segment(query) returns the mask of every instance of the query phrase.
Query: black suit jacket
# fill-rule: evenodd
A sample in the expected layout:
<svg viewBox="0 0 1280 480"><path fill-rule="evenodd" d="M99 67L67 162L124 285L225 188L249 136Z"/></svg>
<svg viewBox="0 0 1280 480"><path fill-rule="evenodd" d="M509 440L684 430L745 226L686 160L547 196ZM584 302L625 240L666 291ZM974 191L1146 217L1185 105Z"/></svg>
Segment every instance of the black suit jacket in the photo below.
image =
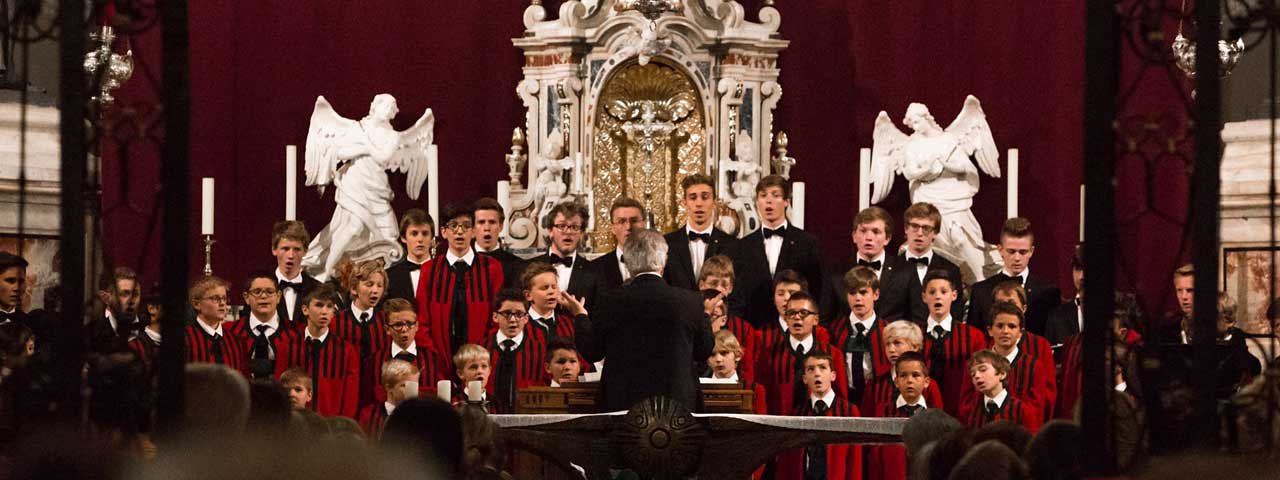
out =
<svg viewBox="0 0 1280 480"><path fill-rule="evenodd" d="M857 265L858 258L855 252L854 258L830 273L819 296L821 317L826 324L838 319L847 318L850 313L846 296L843 285L843 276ZM874 308L879 318L887 318L883 310L885 290L886 286L884 282L896 266L889 261L891 257L886 253L886 259L881 268L881 299L875 302Z"/></svg>
<svg viewBox="0 0 1280 480"><path fill-rule="evenodd" d="M1046 326L1045 337L1051 345L1057 345L1064 344L1067 339L1072 336L1080 333L1078 310L1076 303L1072 301L1060 305L1053 309L1049 314Z"/></svg>
<svg viewBox="0 0 1280 480"><path fill-rule="evenodd" d="M585 307L589 310L595 305L598 294L604 290L603 282L596 270L586 258L579 252L573 264L567 290L571 294L583 299ZM528 261L533 262L540 261L547 263L551 263L551 257L549 253L545 253Z"/></svg>
<svg viewBox="0 0 1280 480"><path fill-rule="evenodd" d="M1061 293L1058 287L1042 278L1034 275L1029 275L1024 285L1028 298L1028 304L1024 322L1027 330L1040 335L1044 335L1048 315L1060 302ZM996 284L1008 279L1002 272L973 285L970 298L970 307L966 318L967 322L986 333L989 322L989 312L993 302L993 290Z"/></svg>
<svg viewBox="0 0 1280 480"><path fill-rule="evenodd" d="M385 270L389 281L386 290L385 299L398 298L406 300L412 303L416 308L417 302L416 297L416 293L413 289L412 280L410 275L412 271L420 271L421 265L408 260L409 259L403 259Z"/></svg>
<svg viewBox="0 0 1280 480"><path fill-rule="evenodd" d="M576 321L576 343L580 352L589 363L607 357L607 367L603 370L600 403L602 411L628 410L639 400L658 395L667 396L685 404L690 410L697 411L699 388L695 363L704 364L713 347L711 332L702 309L702 297L697 293L667 285L660 276L643 274L615 290L605 294L600 305L591 314L591 318L581 317Z"/></svg>
<svg viewBox="0 0 1280 480"><path fill-rule="evenodd" d="M91 320L87 328L88 342L90 349L97 353L104 354L126 351L128 347L128 342L131 337L138 329L136 317L128 319L117 318L118 328L113 330L104 313Z"/></svg>
<svg viewBox="0 0 1280 480"><path fill-rule="evenodd" d="M591 264L601 280L601 285L605 292L612 290L622 285L624 281L620 268L616 249L608 252L596 258Z"/></svg>
<svg viewBox="0 0 1280 480"><path fill-rule="evenodd" d="M521 278L526 262L522 259L509 251L501 249L481 253L499 261L502 267L503 275L502 287L522 289Z"/></svg>
<svg viewBox="0 0 1280 480"><path fill-rule="evenodd" d="M306 317L303 315L301 306L303 298L315 288L319 286L320 282L305 272L302 275L301 285L296 293L295 304L292 309L293 313L291 318L287 313L283 291L281 293L281 300L278 306L278 314L280 319L288 319L295 325L306 325Z"/></svg>
<svg viewBox="0 0 1280 480"><path fill-rule="evenodd" d="M664 271L664 277L670 285L691 290L697 290L697 277L694 272L692 260L689 249L689 240L686 224L663 236L668 246L668 255ZM732 236L713 227L711 234L711 239L706 249L704 260L712 256L725 253L729 250L736 241Z"/></svg>
<svg viewBox="0 0 1280 480"><path fill-rule="evenodd" d="M758 230L734 243L727 253L733 260L736 278L734 288L729 304L734 314L741 316L757 328L775 324L778 316L773 300L773 276L776 271L791 269L801 274L809 282L809 292L822 292L825 284L823 271L820 263L821 253L818 240L807 232L789 225L784 237L775 272L770 272L762 232Z"/></svg>
<svg viewBox="0 0 1280 480"><path fill-rule="evenodd" d="M877 306L877 313L889 320L906 319L915 322L923 327L929 318L930 307L923 302L921 295L923 288L916 264L907 261L905 252L888 258L886 267L891 273L881 274L881 296ZM964 317L963 286L961 271L958 266L940 255L935 250L926 271L937 270L945 271L952 280L953 285L957 292L957 299L952 303L951 314L954 322L962 322Z"/></svg>

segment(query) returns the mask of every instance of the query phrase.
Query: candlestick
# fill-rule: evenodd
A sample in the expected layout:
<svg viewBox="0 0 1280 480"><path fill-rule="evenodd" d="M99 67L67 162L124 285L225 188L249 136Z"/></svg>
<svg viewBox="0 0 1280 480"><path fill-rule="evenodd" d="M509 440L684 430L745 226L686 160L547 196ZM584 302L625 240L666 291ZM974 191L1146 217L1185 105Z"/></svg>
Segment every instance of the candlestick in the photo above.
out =
<svg viewBox="0 0 1280 480"><path fill-rule="evenodd" d="M214 178L210 177L204 177L202 181L202 222L201 235L213 235L214 231Z"/></svg>
<svg viewBox="0 0 1280 480"><path fill-rule="evenodd" d="M432 219L439 221L439 180L438 157L438 147L434 143L428 146L427 154L428 196L428 211Z"/></svg>
<svg viewBox="0 0 1280 480"><path fill-rule="evenodd" d="M792 187L792 192L791 215L790 222L798 228L804 229L805 199L805 182L793 182Z"/></svg>
<svg viewBox="0 0 1280 480"><path fill-rule="evenodd" d="M870 206L870 171L871 149L867 148L860 149L858 191L858 207L859 211L864 210Z"/></svg>
<svg viewBox="0 0 1280 480"><path fill-rule="evenodd" d="M296 199L297 163L297 145L286 145L286 176L285 197L286 195L285 220L291 221L296 220Z"/></svg>
<svg viewBox="0 0 1280 480"><path fill-rule="evenodd" d="M451 381L447 380L441 380L437 382L437 397L446 403L451 403L452 397L451 387L452 387Z"/></svg>
<svg viewBox="0 0 1280 480"><path fill-rule="evenodd" d="M211 234L204 234L204 252L205 262L203 272L205 276L211 276L213 272L212 270L211 259L212 246L216 242Z"/></svg>
<svg viewBox="0 0 1280 480"><path fill-rule="evenodd" d="M1008 149L1008 177L1007 200L1007 218L1013 218L1018 216L1018 174L1019 153L1018 149Z"/></svg>

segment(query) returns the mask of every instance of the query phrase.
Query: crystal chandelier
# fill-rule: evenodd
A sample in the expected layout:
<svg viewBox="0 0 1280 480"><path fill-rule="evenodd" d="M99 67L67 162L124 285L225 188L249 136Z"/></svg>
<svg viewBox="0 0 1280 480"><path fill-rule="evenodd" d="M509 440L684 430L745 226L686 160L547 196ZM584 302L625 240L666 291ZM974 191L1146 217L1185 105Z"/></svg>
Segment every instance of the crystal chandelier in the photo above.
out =
<svg viewBox="0 0 1280 480"><path fill-rule="evenodd" d="M1172 44L1172 49L1176 65L1185 72L1188 77L1196 78L1196 47L1194 43L1182 35L1182 22L1179 18L1178 32ZM1220 65L1219 72L1220 79L1229 75L1237 63L1244 50L1245 46L1243 38L1238 38L1232 42L1224 40L1219 40L1218 49ZM1185 11L1185 0L1182 1L1182 10Z"/></svg>

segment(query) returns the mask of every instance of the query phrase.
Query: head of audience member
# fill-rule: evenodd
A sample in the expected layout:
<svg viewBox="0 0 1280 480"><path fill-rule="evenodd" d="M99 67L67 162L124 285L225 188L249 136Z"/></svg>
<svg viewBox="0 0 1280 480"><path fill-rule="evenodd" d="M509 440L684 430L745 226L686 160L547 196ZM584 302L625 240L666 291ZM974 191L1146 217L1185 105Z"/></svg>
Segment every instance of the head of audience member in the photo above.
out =
<svg viewBox="0 0 1280 480"><path fill-rule="evenodd" d="M783 269L776 273L773 280L773 296L775 307L780 317L785 319L785 315L787 304L793 294L808 291L808 282L804 277L794 270L788 269Z"/></svg>
<svg viewBox="0 0 1280 480"><path fill-rule="evenodd" d="M445 240L448 251L455 257L464 257L471 249L472 242L475 236L474 214L471 208L456 204L448 204L441 213L441 235Z"/></svg>
<svg viewBox="0 0 1280 480"><path fill-rule="evenodd" d="M610 206L610 230L616 241L617 247L620 251L632 232L644 227L646 214L643 204L636 200L628 197L620 197Z"/></svg>
<svg viewBox="0 0 1280 480"><path fill-rule="evenodd" d="M719 291L723 297L727 298L732 293L735 280L735 273L732 261L727 255L715 255L705 259L698 275L698 288L701 290L710 288Z"/></svg>
<svg viewBox="0 0 1280 480"><path fill-rule="evenodd" d="M885 354L888 362L892 364L896 362L900 355L909 352L921 352L923 347L923 335L919 325L907 320L896 320L886 325L882 334Z"/></svg>
<svg viewBox="0 0 1280 480"><path fill-rule="evenodd" d="M720 330L715 332L712 355L708 358L707 363L713 378L730 378L737 374L737 366L743 355L743 349L735 335L729 330Z"/></svg>
<svg viewBox="0 0 1280 480"><path fill-rule="evenodd" d="M280 375L279 382L286 392L289 402L293 409L300 410L306 410L313 397L313 380L309 373L305 370L299 367L294 367L286 370Z"/></svg>
<svg viewBox="0 0 1280 480"><path fill-rule="evenodd" d="M394 406L400 405L403 401L417 397L419 390L419 368L405 360L391 359L382 363L380 374L380 383L386 393L386 402Z"/></svg>
<svg viewBox="0 0 1280 480"><path fill-rule="evenodd" d="M1143 313L1140 305L1135 294L1128 292L1116 292L1114 298L1115 309L1114 311L1113 334L1115 339L1119 341L1127 341L1129 337L1129 332L1133 325L1140 324Z"/></svg>
<svg viewBox="0 0 1280 480"><path fill-rule="evenodd" d="M414 208L406 211L401 218L399 224L399 240L405 245L406 257L409 261L419 264L424 263L431 258L432 252L436 245L435 223L429 213L418 208Z"/></svg>
<svg viewBox="0 0 1280 480"><path fill-rule="evenodd" d="M417 314L414 305L407 300L399 298L390 298L383 305L384 320L387 332L394 344L401 349L405 349L414 344L416 333L418 329Z"/></svg>
<svg viewBox="0 0 1280 480"><path fill-rule="evenodd" d="M728 318L726 314L725 303L725 297L719 290L708 288L700 291L703 297L703 302L704 312L710 324L711 331L716 332L726 327Z"/></svg>
<svg viewBox="0 0 1280 480"><path fill-rule="evenodd" d="M941 409L937 408L930 408L918 412L909 419L903 429L902 435L904 445L907 451L908 465L914 465L912 460L925 445L936 441L951 432L964 430L964 425Z"/></svg>
<svg viewBox="0 0 1280 480"><path fill-rule="evenodd" d="M199 320L212 327L217 327L226 317L229 310L227 291L227 282L216 276L211 275L198 278L189 289L189 300L196 313Z"/></svg>
<svg viewBox="0 0 1280 480"><path fill-rule="evenodd" d="M460 418L456 410L447 403L433 397L420 397L402 402L388 418L382 434L381 447L387 449L400 449L410 458L428 459L428 464L439 463L443 474L434 478L458 478L463 455L463 436Z"/></svg>
<svg viewBox="0 0 1280 480"><path fill-rule="evenodd" d="M371 311L381 301L386 288L388 277L380 260L370 260L352 265L342 280L350 296L352 305L363 311Z"/></svg>
<svg viewBox="0 0 1280 480"><path fill-rule="evenodd" d="M551 252L559 256L564 257L575 255L579 247L590 218L589 212L586 206L573 201L566 201L554 206L544 220L544 227L550 234Z"/></svg>
<svg viewBox="0 0 1280 480"><path fill-rule="evenodd" d="M321 337L328 331L335 314L335 307L340 301L337 291L331 284L325 283L314 288L302 298L302 311L307 321L306 331L313 337Z"/></svg>
<svg viewBox="0 0 1280 480"><path fill-rule="evenodd" d="M505 454L500 441L499 428L488 416L482 407L471 405L462 405L459 410L463 436L463 460L462 465L464 478L497 478L503 467Z"/></svg>
<svg viewBox="0 0 1280 480"><path fill-rule="evenodd" d="M1025 313L1027 306L1027 298L1026 291L1020 282L1013 280L1006 280L998 283L993 289L993 303L1009 302L1014 304Z"/></svg>
<svg viewBox="0 0 1280 480"><path fill-rule="evenodd" d="M880 298L880 282L879 278L872 269L866 266L858 266L844 273L842 281L843 287L846 297L846 301L852 315L859 320L865 320L875 315L875 302Z"/></svg>
<svg viewBox="0 0 1280 480"><path fill-rule="evenodd" d="M816 351L805 357L803 379L811 398L819 398L823 397L834 388L834 383L836 379L836 374L833 368L834 360L829 353Z"/></svg>
<svg viewBox="0 0 1280 480"><path fill-rule="evenodd" d="M1218 313L1216 325L1216 331L1219 337L1222 337L1237 327L1237 304L1234 298L1225 292L1219 292L1217 305Z"/></svg>
<svg viewBox="0 0 1280 480"><path fill-rule="evenodd" d="M714 180L709 176L702 174L693 174L688 176L681 182L682 194L680 202L685 211L687 227L695 231L704 231L714 226L716 214Z"/></svg>
<svg viewBox="0 0 1280 480"><path fill-rule="evenodd" d="M934 480L947 480L950 473L973 445L972 436L972 430L966 429L959 429L947 433L937 438L930 445L929 453L925 459L926 474L923 478ZM935 409L926 409L926 413Z"/></svg>
<svg viewBox="0 0 1280 480"><path fill-rule="evenodd" d="M894 362L894 384L902 397L908 404L916 404L930 385L929 368L926 360L921 352L913 350L899 354Z"/></svg>
<svg viewBox="0 0 1280 480"><path fill-rule="evenodd" d="M258 434L278 435L288 430L291 418L292 406L288 395L280 384L266 379L259 379L251 382L249 386L250 398L250 408L247 423L248 429Z"/></svg>
<svg viewBox="0 0 1280 480"><path fill-rule="evenodd" d="M141 290L135 271L126 267L116 267L108 275L104 275L100 283L98 295L100 299L113 316L119 320L126 322L130 322L137 317L139 304L141 296Z"/></svg>
<svg viewBox="0 0 1280 480"><path fill-rule="evenodd" d="M104 434L115 447L125 451L133 451L146 444L145 434L151 431L153 401L154 395L152 391L153 383L146 369L139 358L131 352L118 352L105 355L91 356L87 362L86 391L90 392L87 401L87 408L89 432ZM0 326L0 336L7 337L3 332L11 331L9 327L20 326L12 322ZM12 358L6 348L6 360ZM6 361L6 367L15 368Z"/></svg>
<svg viewBox="0 0 1280 480"><path fill-rule="evenodd" d="M998 302L992 305L990 315L990 324L988 328L988 334L992 342L991 349L1003 355L1007 355L1013 351L1023 335L1023 323L1024 317L1023 310L1013 302Z"/></svg>
<svg viewBox="0 0 1280 480"><path fill-rule="evenodd" d="M939 210L932 204L925 202L917 202L909 207L904 213L905 223L904 227L907 250L914 255L921 256L929 252L940 230L941 222L941 215Z"/></svg>
<svg viewBox="0 0 1280 480"><path fill-rule="evenodd" d="M818 323L819 315L816 300L806 292L798 291L791 295L786 304L785 316L788 324L788 332L795 340L802 341L810 337Z"/></svg>
<svg viewBox="0 0 1280 480"><path fill-rule="evenodd" d="M945 270L935 269L927 272L923 280L923 286L921 294L923 302L928 308L930 317L937 321L944 321L951 313L951 306L958 298L958 292L954 280Z"/></svg>
<svg viewBox="0 0 1280 480"><path fill-rule="evenodd" d="M786 211L790 207L792 198L792 190L791 183L783 177L775 174L764 177L757 184L755 189L756 205L763 227L768 228L777 228L786 221Z"/></svg>
<svg viewBox="0 0 1280 480"><path fill-rule="evenodd" d="M1003 260L1004 270L1007 274L1014 276L1021 275L1027 268L1034 253L1034 237L1029 219L1021 217L1007 219L1001 231L999 253Z"/></svg>
<svg viewBox="0 0 1280 480"><path fill-rule="evenodd" d="M623 250L624 262L628 270L632 274L633 278L644 273L663 274L668 252L668 246L663 236L654 230L644 229L633 232Z"/></svg>
<svg viewBox="0 0 1280 480"><path fill-rule="evenodd" d="M552 314L558 305L560 295L558 274L554 267L544 262L529 262L521 276L521 282L525 299L531 309L544 317Z"/></svg>
<svg viewBox="0 0 1280 480"><path fill-rule="evenodd" d="M1030 478L1025 465L1015 452L1001 442L994 440L989 440L979 443L975 438L975 444L961 459L952 470L948 478L950 480L1021 480Z"/></svg>
<svg viewBox="0 0 1280 480"><path fill-rule="evenodd" d="M859 257L866 260L874 260L882 254L891 238L892 224L892 217L883 208L872 206L861 211L855 216L852 236L852 240Z"/></svg>
<svg viewBox="0 0 1280 480"><path fill-rule="evenodd" d="M272 253L277 262L277 273L289 280L297 280L302 273L302 260L306 253L310 240L310 236L302 222L298 221L281 221L275 223L272 230Z"/></svg>
<svg viewBox="0 0 1280 480"><path fill-rule="evenodd" d="M6 312L20 310L25 287L27 262L23 257L7 252L0 251L0 311Z"/></svg>
<svg viewBox="0 0 1280 480"><path fill-rule="evenodd" d="M573 342L559 337L549 339L546 348L546 362L545 369L549 376L551 381L558 385L568 382L577 382L581 371L577 349Z"/></svg>
<svg viewBox="0 0 1280 480"><path fill-rule="evenodd" d="M1029 467L1031 476L1039 480L1079 480L1085 478L1083 469L1085 462L1082 446L1084 442L1083 433L1078 424L1062 420L1053 420L1042 426L1026 447L1023 456Z"/></svg>
<svg viewBox="0 0 1280 480"><path fill-rule="evenodd" d="M1032 439L1032 435L1026 428L1019 424L1008 420L997 420L985 424L974 432L974 443L981 443L988 440L996 440L1015 452L1023 452Z"/></svg>
<svg viewBox="0 0 1280 480"><path fill-rule="evenodd" d="M267 322L277 315L277 308L282 296L277 286L277 281L274 273L264 270L258 270L250 273L246 280L243 295L244 304L249 308L251 314L260 321Z"/></svg>
<svg viewBox="0 0 1280 480"><path fill-rule="evenodd" d="M1005 389L1003 383L1007 377L1010 367L1008 359L1003 355L991 350L981 350L971 354L968 364L971 380L976 390L980 392L987 398L993 398Z"/></svg>
<svg viewBox="0 0 1280 480"><path fill-rule="evenodd" d="M193 438L227 435L238 436L243 430L249 416L250 404L249 383L242 374L224 365L209 363L192 363L185 366L184 419L186 432Z"/></svg>
<svg viewBox="0 0 1280 480"><path fill-rule="evenodd" d="M454 366L462 388L466 389L471 382L478 381L482 387L487 385L491 370L490 361L491 357L489 352L482 346L474 344L463 344L453 356Z"/></svg>
<svg viewBox="0 0 1280 480"><path fill-rule="evenodd" d="M1072 276L1072 282L1076 292L1076 299L1082 299L1083 295L1084 277L1084 258L1082 245L1077 245L1075 249L1071 260Z"/></svg>
<svg viewBox="0 0 1280 480"><path fill-rule="evenodd" d="M22 323L14 322L8 322L0 325L0 365L10 369L16 369L26 365L35 352L35 337L31 329Z"/></svg>
<svg viewBox="0 0 1280 480"><path fill-rule="evenodd" d="M1186 264L1176 269L1173 275L1173 282L1177 301L1183 318L1189 318L1193 315L1194 295L1194 277L1195 273L1193 264Z"/></svg>
<svg viewBox="0 0 1280 480"><path fill-rule="evenodd" d="M528 301L523 293L514 289L501 289L493 301L493 309L492 320L495 324L499 333L505 338L515 338L523 332L529 320L528 309Z"/></svg>
<svg viewBox="0 0 1280 480"><path fill-rule="evenodd" d="M505 211L499 202L491 197L482 197L473 204L473 213L476 231L475 236L475 246L481 251L489 252L500 249L500 236L505 220Z"/></svg>

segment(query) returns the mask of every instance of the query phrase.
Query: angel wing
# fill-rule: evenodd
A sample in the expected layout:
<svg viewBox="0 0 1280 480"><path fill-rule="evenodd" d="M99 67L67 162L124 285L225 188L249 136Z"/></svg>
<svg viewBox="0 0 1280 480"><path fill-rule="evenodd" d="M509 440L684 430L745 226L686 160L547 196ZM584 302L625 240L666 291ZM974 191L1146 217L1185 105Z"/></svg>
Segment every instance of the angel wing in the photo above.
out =
<svg viewBox="0 0 1280 480"><path fill-rule="evenodd" d="M345 118L338 114L323 96L318 96L311 118L305 149L305 162L306 186L317 185L319 190L323 194L325 187L332 182L335 172L340 164L339 151L350 131L360 128L357 121Z"/></svg>
<svg viewBox="0 0 1280 480"><path fill-rule="evenodd" d="M901 170L904 159L902 147L907 143L908 136L897 128L886 112L881 111L876 119L873 131L873 142L870 172L870 182L873 187L870 199L872 204L882 201L888 194L893 184L895 177Z"/></svg>
<svg viewBox="0 0 1280 480"><path fill-rule="evenodd" d="M999 153L980 103L976 97L969 95L965 100L962 110L953 121L945 130L956 135L961 141L967 151L977 162L979 168L985 173L996 178L1001 177L1001 170L998 162L999 158Z"/></svg>
<svg viewBox="0 0 1280 480"><path fill-rule="evenodd" d="M432 109L427 109L421 117L407 130L400 132L400 140L398 148L389 161L387 168L392 171L407 173L406 190L409 197L414 200L418 199L422 185L427 178L429 147L433 144L434 130L434 115Z"/></svg>

